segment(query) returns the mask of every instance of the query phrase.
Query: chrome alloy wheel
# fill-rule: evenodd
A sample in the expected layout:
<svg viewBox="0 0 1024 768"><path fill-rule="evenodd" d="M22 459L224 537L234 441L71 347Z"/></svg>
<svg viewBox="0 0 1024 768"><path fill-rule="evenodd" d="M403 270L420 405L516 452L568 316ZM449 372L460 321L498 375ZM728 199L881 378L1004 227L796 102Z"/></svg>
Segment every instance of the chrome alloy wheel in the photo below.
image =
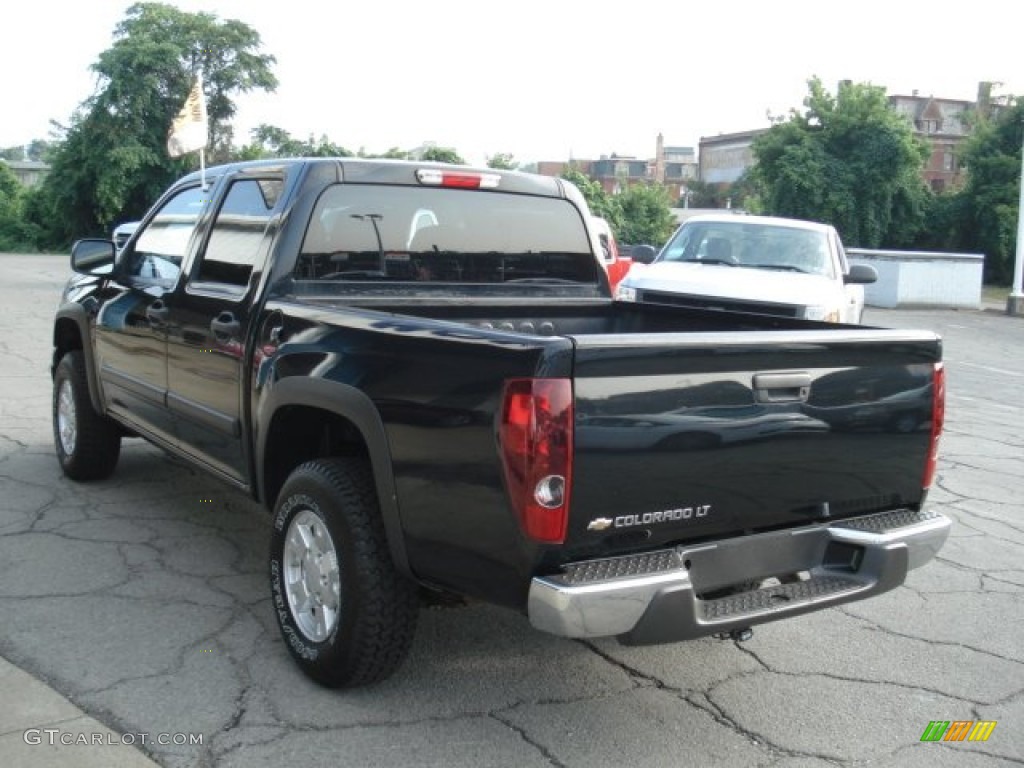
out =
<svg viewBox="0 0 1024 768"><path fill-rule="evenodd" d="M61 382L58 394L57 417L58 434L62 450L66 456L73 456L76 448L77 436L77 415L72 382L66 379Z"/></svg>
<svg viewBox="0 0 1024 768"><path fill-rule="evenodd" d="M309 641L324 642L337 625L340 600L340 573L337 554L331 537L323 520L308 509L304 509L293 517L288 527L283 553L285 591L291 612L299 629Z"/></svg>

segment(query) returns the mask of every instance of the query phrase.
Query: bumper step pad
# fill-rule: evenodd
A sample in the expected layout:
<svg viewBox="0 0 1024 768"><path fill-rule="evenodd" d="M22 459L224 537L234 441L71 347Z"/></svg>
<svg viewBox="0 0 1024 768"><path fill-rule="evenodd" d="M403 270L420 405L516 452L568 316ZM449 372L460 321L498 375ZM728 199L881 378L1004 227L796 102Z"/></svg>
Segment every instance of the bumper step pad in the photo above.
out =
<svg viewBox="0 0 1024 768"><path fill-rule="evenodd" d="M852 519L632 555L568 564L560 574L533 578L527 607L531 622L539 629L566 637L617 637L626 644L646 644L682 640L740 629L879 594L902 584L908 571L931 560L947 538L951 523L945 516L925 511L902 509ZM759 586L729 594L730 585L745 583Z"/></svg>

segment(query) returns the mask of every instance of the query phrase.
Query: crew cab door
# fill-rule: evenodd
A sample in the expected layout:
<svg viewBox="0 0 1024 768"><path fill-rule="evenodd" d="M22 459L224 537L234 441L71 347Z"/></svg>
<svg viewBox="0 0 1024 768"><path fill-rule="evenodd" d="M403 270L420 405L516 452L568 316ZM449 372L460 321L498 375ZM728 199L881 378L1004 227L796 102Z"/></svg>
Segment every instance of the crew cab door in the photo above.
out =
<svg viewBox="0 0 1024 768"><path fill-rule="evenodd" d="M180 447L229 478L244 483L246 476L246 455L242 435L247 338L252 305L268 244L264 233L281 196L283 178L270 176L263 178L244 177L225 180L223 199L187 276L168 300L168 406L175 419Z"/></svg>
<svg viewBox="0 0 1024 768"><path fill-rule="evenodd" d="M169 315L168 300L179 277L181 266L193 240L201 212L205 208L206 196L198 185L179 191L166 200L144 226L135 243L120 254L116 279L110 280L96 321L94 337L98 374L107 408L140 431L168 443L176 442L173 420L167 408L167 331Z"/></svg>

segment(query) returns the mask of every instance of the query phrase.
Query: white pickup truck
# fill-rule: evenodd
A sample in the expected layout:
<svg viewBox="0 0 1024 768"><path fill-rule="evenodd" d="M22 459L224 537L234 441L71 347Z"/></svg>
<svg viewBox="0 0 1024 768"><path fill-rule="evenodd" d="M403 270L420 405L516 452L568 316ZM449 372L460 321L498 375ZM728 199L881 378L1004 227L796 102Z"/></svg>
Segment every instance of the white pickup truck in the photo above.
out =
<svg viewBox="0 0 1024 768"><path fill-rule="evenodd" d="M849 264L837 230L830 225L793 219L727 214L712 214L693 217L682 224L656 257L646 264L639 248L634 254L634 265L617 288L616 299L757 313L852 324L861 323L864 306L863 284L877 281L877 272L870 266Z"/></svg>

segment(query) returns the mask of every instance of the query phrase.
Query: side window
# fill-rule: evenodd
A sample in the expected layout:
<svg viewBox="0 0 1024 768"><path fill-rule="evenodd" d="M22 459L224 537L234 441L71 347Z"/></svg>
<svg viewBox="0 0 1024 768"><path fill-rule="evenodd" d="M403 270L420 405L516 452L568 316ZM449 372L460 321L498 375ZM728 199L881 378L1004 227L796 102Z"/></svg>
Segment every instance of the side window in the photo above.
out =
<svg viewBox="0 0 1024 768"><path fill-rule="evenodd" d="M172 282L177 279L193 233L200 215L208 198L200 187L184 189L166 202L144 228L131 251L126 254L125 273L133 277Z"/></svg>
<svg viewBox="0 0 1024 768"><path fill-rule="evenodd" d="M278 179L246 179L233 182L214 221L205 251L200 261L194 282L215 283L244 289L247 285L255 263L266 227L283 188L283 181Z"/></svg>

